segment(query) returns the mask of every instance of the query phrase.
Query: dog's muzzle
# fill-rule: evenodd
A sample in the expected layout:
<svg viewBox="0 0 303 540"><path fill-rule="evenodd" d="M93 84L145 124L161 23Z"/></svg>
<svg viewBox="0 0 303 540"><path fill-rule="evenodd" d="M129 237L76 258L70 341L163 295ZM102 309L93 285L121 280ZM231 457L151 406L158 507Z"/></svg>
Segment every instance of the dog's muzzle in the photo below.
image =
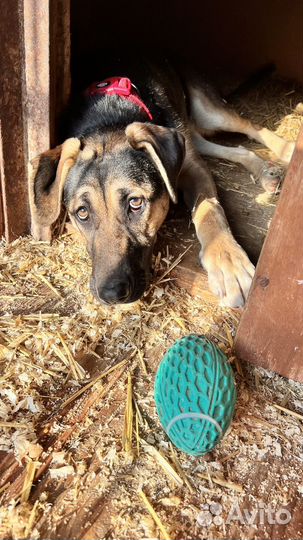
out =
<svg viewBox="0 0 303 540"><path fill-rule="evenodd" d="M108 305L123 304L132 303L141 298L147 287L149 282L149 278L148 274L144 272L140 272L134 280L131 276L115 277L108 278L104 283L97 285L96 280L92 276L90 284L91 291L97 300Z"/></svg>

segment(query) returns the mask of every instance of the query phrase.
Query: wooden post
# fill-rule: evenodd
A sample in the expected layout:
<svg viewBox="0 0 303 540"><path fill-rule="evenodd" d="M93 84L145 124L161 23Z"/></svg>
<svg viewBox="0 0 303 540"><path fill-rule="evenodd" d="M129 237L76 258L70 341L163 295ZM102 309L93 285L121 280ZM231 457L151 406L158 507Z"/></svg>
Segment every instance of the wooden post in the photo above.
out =
<svg viewBox="0 0 303 540"><path fill-rule="evenodd" d="M288 169L276 211L267 237L262 250L249 299L241 319L235 342L236 352L241 358L274 371L289 378L303 382L303 217L303 127L299 136L294 154Z"/></svg>
<svg viewBox="0 0 303 540"><path fill-rule="evenodd" d="M70 0L49 0L50 4L49 18L50 32L50 49L49 51L50 61L50 142L52 147L58 144L59 125L62 112L66 106L70 97L71 87L71 74L70 70L71 56L71 47L70 12L71 8L70 4Z"/></svg>
<svg viewBox="0 0 303 540"><path fill-rule="evenodd" d="M7 241L28 231L27 190L27 168L26 164L27 158L26 140L25 135L26 131L25 104L25 75L24 52L23 5L23 0L0 0L0 36L1 66L0 109L1 113L0 136L0 162L1 194L3 209L4 232Z"/></svg>
<svg viewBox="0 0 303 540"><path fill-rule="evenodd" d="M0 0L0 39L2 70L0 100L1 117L0 134L0 159L1 193L3 212L4 231L0 231L9 241L18 236L29 232L30 219L28 208L27 183L28 179L28 163L33 157L50 148L56 141L58 116L64 107L69 96L70 86L69 68L70 64L70 0Z"/></svg>

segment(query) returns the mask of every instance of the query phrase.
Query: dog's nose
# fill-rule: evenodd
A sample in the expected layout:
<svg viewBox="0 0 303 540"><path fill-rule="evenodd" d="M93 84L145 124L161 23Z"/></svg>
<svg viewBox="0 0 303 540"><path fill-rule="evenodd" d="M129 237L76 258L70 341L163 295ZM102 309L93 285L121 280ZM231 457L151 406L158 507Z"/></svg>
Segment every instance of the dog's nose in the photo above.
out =
<svg viewBox="0 0 303 540"><path fill-rule="evenodd" d="M132 293L132 289L130 281L127 279L122 280L114 280L102 287L98 289L99 297L105 302L109 304L123 303L127 303L130 298Z"/></svg>

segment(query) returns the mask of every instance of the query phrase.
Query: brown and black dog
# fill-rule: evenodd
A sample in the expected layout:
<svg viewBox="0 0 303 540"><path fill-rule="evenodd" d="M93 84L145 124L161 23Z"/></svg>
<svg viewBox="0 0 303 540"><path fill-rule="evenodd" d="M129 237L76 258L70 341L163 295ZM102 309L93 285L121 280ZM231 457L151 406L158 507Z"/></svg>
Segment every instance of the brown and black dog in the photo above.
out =
<svg viewBox="0 0 303 540"><path fill-rule="evenodd" d="M252 152L244 148L223 147L208 141L203 137L219 130L243 133L268 147L285 166L289 163L294 146L266 129L255 125L233 112L201 82L195 79L185 80L165 61L161 67L147 62L125 74L131 79L115 78L113 86L126 88L125 81L131 86L126 92L107 91L113 80L104 81L91 87L84 97L76 115L69 136L62 145L41 155L35 160L29 189L33 236L37 239L50 240L51 226L59 216L61 204L64 200L71 220L85 238L93 265L91 283L92 292L98 300L110 304L133 302L142 296L148 284L152 251L156 235L167 214L170 199L176 203L178 190L192 214L192 218L201 247L200 260L208 275L210 288L226 306L242 306L249 291L254 271L254 267L243 250L233 237L217 197L215 185L201 155L215 156L240 163L261 180L263 187L269 191L274 191L281 178L281 168L264 161Z"/></svg>

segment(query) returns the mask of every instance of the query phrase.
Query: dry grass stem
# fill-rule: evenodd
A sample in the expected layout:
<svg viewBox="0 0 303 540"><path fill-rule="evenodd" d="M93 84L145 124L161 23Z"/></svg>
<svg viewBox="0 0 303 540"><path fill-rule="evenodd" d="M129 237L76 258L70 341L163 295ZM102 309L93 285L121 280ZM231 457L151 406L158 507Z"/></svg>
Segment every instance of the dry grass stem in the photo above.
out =
<svg viewBox="0 0 303 540"><path fill-rule="evenodd" d="M133 457L132 441L133 427L133 409L132 386L132 378L129 372L127 383L127 395L124 421L123 438L122 436L123 447L125 451L129 457Z"/></svg>
<svg viewBox="0 0 303 540"><path fill-rule="evenodd" d="M58 332L58 336L60 340L66 354L71 371L76 381L77 380L83 380L85 377L85 371L76 361L70 351L63 336L59 333Z"/></svg>
<svg viewBox="0 0 303 540"><path fill-rule="evenodd" d="M62 295L59 292L43 275L39 274L34 274L33 276L37 281L41 281L44 284L60 299L62 299Z"/></svg>
<svg viewBox="0 0 303 540"><path fill-rule="evenodd" d="M24 537L27 538L28 538L31 532L35 521L37 509L39 504L39 500L36 500L31 511L26 527L24 533Z"/></svg>
<svg viewBox="0 0 303 540"><path fill-rule="evenodd" d="M16 422L12 422L0 421L0 428L11 428L22 429L26 429L28 428L28 424Z"/></svg>
<svg viewBox="0 0 303 540"><path fill-rule="evenodd" d="M303 421L303 415L291 410L276 404L272 404L275 408L288 414L302 421Z"/></svg>
<svg viewBox="0 0 303 540"><path fill-rule="evenodd" d="M37 467L38 463L31 461L33 460L29 460L26 466L26 472L25 474L23 487L20 496L21 494L21 502L27 502L29 498Z"/></svg>
<svg viewBox="0 0 303 540"><path fill-rule="evenodd" d="M142 441L144 450L149 454L155 458L158 463L172 482L179 487L183 486L183 481L179 474L175 470L163 455L154 447L148 444L144 441Z"/></svg>
<svg viewBox="0 0 303 540"><path fill-rule="evenodd" d="M192 248L193 244L190 244L184 251L183 253L178 256L175 260L160 277L156 280L155 285L158 285L174 268L180 263L187 252Z"/></svg>
<svg viewBox="0 0 303 540"><path fill-rule="evenodd" d="M130 358L127 358L116 364L95 378L80 389L62 403L61 407L62 409L64 408L75 400L79 397L98 382L117 369L122 367L128 362Z"/></svg>
<svg viewBox="0 0 303 540"><path fill-rule="evenodd" d="M220 478L216 476L213 476L209 474L197 473L198 477L199 477L212 483L212 482L221 486L238 492L238 493L242 493L244 491L242 486L239 484L231 482L228 481L223 478Z"/></svg>
<svg viewBox="0 0 303 540"><path fill-rule="evenodd" d="M171 536L168 533L160 518L156 512L146 496L142 490L140 490L138 494L141 498L146 508L154 520L156 524L160 530L165 540L171 540Z"/></svg>

